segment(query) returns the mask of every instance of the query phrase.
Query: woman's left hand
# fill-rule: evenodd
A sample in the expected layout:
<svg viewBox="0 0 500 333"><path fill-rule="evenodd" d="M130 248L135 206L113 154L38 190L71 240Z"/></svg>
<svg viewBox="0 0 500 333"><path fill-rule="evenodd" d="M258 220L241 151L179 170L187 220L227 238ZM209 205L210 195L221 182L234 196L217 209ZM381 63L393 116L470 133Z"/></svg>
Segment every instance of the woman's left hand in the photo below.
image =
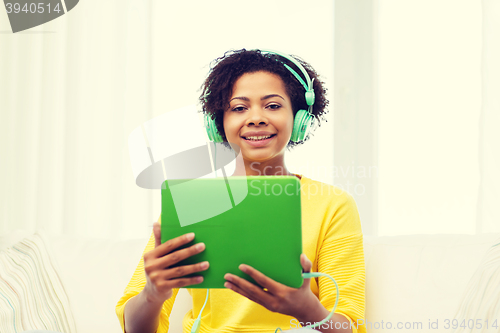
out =
<svg viewBox="0 0 500 333"><path fill-rule="evenodd" d="M252 267L242 264L239 269L254 279L260 286L258 286L244 279L229 273L224 276L226 280L225 287L232 290L272 311L298 318L303 318L307 312L317 307L320 303L318 299L312 292L310 288L310 279L304 279L303 285L299 288L292 288L277 282L266 276ZM302 254L300 259L304 272L311 272L312 264L305 254Z"/></svg>

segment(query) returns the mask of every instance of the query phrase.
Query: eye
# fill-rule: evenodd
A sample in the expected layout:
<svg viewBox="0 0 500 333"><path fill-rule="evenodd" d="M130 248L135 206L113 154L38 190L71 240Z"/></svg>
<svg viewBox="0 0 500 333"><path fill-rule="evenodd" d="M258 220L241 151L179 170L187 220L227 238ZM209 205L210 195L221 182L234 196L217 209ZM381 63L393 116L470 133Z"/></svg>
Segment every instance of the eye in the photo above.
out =
<svg viewBox="0 0 500 333"><path fill-rule="evenodd" d="M232 108L231 111L236 112L242 112L246 109L245 108L244 106L239 106Z"/></svg>
<svg viewBox="0 0 500 333"><path fill-rule="evenodd" d="M271 104L266 107L272 110L276 110L282 107L280 106L282 105L276 104Z"/></svg>

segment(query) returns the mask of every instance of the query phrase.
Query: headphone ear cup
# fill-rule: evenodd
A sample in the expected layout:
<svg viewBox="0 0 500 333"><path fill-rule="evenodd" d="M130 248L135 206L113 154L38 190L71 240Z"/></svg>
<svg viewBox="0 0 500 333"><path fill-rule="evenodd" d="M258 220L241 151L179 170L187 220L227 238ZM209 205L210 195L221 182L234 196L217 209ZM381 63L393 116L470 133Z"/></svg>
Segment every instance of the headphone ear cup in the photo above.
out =
<svg viewBox="0 0 500 333"><path fill-rule="evenodd" d="M307 105L312 106L310 105L314 105L315 101L315 94L314 89L310 90L307 90L305 94L305 97Z"/></svg>
<svg viewBox="0 0 500 333"><path fill-rule="evenodd" d="M311 126L312 121L313 117L305 110L299 110L295 116L293 129L291 137L291 142L299 142L304 140Z"/></svg>
<svg viewBox="0 0 500 333"><path fill-rule="evenodd" d="M209 115L205 114L204 119L205 126L209 140L215 142L215 143L219 143L223 142L223 138L222 137L219 133L215 122Z"/></svg>

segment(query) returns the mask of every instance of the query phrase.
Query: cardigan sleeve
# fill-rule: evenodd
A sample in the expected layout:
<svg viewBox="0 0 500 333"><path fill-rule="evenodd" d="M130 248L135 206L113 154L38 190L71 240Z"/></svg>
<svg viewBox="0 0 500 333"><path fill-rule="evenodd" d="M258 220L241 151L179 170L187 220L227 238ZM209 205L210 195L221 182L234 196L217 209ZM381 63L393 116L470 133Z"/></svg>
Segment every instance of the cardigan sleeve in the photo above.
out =
<svg viewBox="0 0 500 333"><path fill-rule="evenodd" d="M140 293L143 289L146 283L146 280L144 268L144 261L143 257L145 253L154 249L155 243L154 235L153 232L145 249L138 265L122 296L118 302L115 309L117 315L121 325L122 332L125 332L125 325L124 310L127 303L130 299ZM160 316L158 330L155 332L160 333L167 333L169 328L169 317L173 307L174 302L178 292L178 289L173 289L173 293L172 297L164 302Z"/></svg>
<svg viewBox="0 0 500 333"><path fill-rule="evenodd" d="M318 258L318 271L332 276L337 282L339 289L339 301L335 312L345 316L350 322L353 333L366 333L366 328L364 324L365 306L365 269L363 245L363 238L359 216L356 204L352 196L344 192L341 196L336 197L334 207L331 211L332 217L329 224L323 228L323 238L320 244ZM319 287L319 298L324 307L330 311L334 308L336 296L336 289L334 283L328 278L322 277L318 279Z"/></svg>

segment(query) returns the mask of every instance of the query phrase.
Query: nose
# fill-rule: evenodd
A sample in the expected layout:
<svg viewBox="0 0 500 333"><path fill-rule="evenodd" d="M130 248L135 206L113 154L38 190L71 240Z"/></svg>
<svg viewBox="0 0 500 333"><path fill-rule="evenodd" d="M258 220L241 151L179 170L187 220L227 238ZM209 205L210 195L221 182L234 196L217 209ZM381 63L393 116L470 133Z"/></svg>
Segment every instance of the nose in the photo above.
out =
<svg viewBox="0 0 500 333"><path fill-rule="evenodd" d="M264 112L265 111L258 107L255 107L250 109L248 113L248 117L246 123L247 126L253 125L256 126L262 125L266 125L268 124L268 120Z"/></svg>

